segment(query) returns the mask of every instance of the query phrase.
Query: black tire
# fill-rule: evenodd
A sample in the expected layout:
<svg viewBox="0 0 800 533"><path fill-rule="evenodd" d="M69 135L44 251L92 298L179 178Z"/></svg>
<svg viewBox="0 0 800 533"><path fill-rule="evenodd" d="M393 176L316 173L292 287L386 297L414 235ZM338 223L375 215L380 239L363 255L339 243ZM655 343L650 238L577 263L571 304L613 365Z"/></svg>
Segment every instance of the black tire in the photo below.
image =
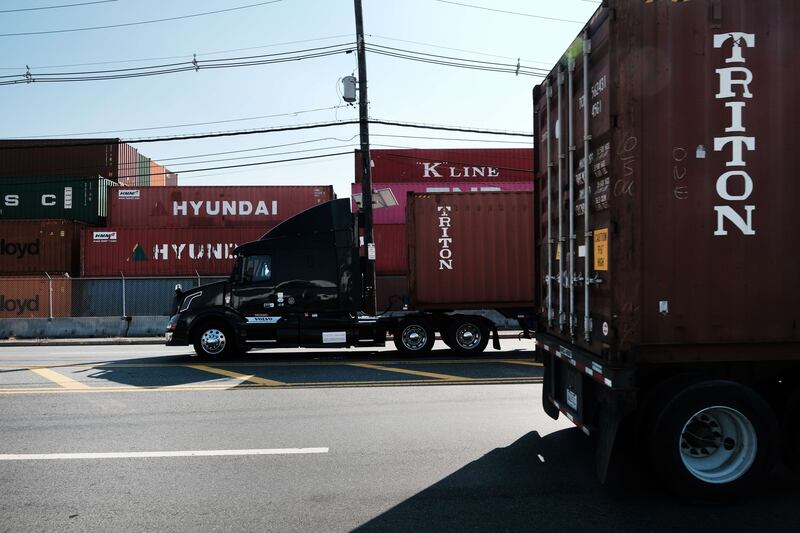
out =
<svg viewBox="0 0 800 533"><path fill-rule="evenodd" d="M429 353L432 349L435 339L435 334L434 330L428 322L423 319L408 318L401 321L395 330L393 336L394 343L398 351L405 354L412 355L420 355Z"/></svg>
<svg viewBox="0 0 800 533"><path fill-rule="evenodd" d="M202 323L193 329L191 338L196 355L204 359L216 359L228 357L237 353L236 340L230 327L225 323L218 321L207 321Z"/></svg>
<svg viewBox="0 0 800 533"><path fill-rule="evenodd" d="M777 422L769 405L753 390L734 382L715 380L691 384L677 392L664 405L654 422L648 445L652 467L667 489L682 499L693 501L726 501L747 495L761 483L773 464L776 448Z"/></svg>
<svg viewBox="0 0 800 533"><path fill-rule="evenodd" d="M483 320L470 317L460 317L454 319L448 323L444 336L447 344L453 352L462 355L477 355L483 352L488 344L490 334L489 329Z"/></svg>

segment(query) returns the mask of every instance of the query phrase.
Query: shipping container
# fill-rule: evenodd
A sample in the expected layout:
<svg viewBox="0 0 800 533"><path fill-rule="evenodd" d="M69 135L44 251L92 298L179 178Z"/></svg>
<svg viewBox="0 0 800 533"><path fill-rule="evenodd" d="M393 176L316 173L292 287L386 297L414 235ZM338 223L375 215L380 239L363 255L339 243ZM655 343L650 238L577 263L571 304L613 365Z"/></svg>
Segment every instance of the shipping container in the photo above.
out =
<svg viewBox="0 0 800 533"><path fill-rule="evenodd" d="M80 270L80 256L79 249L82 229L84 225L78 222L59 220L0 220L0 275L47 273L51 274L68 273L75 276Z"/></svg>
<svg viewBox="0 0 800 533"><path fill-rule="evenodd" d="M162 187L166 185L166 171L165 167L151 160L150 165L150 185L155 186Z"/></svg>
<svg viewBox="0 0 800 533"><path fill-rule="evenodd" d="M543 408L553 419L562 412L597 443L598 474L604 479L618 427L626 417L661 484L682 497L706 501L734 498L759 486L780 453L800 467L800 431L796 428L800 406L800 307L796 304L800 289L800 211L796 206L800 185L795 172L796 125L800 112L800 1L709 0L641 2L609 0L602 5L533 94L538 211L538 281L542 296L536 333L544 366Z"/></svg>
<svg viewBox="0 0 800 533"><path fill-rule="evenodd" d="M532 181L533 167L533 148L500 148L460 149L414 149L370 150L373 183L428 182L489 182ZM360 151L355 151L355 182L360 184L362 176L362 160Z"/></svg>
<svg viewBox="0 0 800 533"><path fill-rule="evenodd" d="M88 228L83 232L81 252L81 270L83 276L141 276L230 275L234 261L233 251L238 245L255 240L268 231L271 226L265 225L259 227L237 228L123 228L111 227L100 229Z"/></svg>
<svg viewBox="0 0 800 533"><path fill-rule="evenodd" d="M166 177L165 186L172 187L178 186L178 177L177 173L174 173L168 170L170 169L165 169L166 173Z"/></svg>
<svg viewBox="0 0 800 533"><path fill-rule="evenodd" d="M40 318L63 317L70 316L71 304L71 281L70 277L56 276L49 277L43 276L22 276L18 277L0 277L0 319Z"/></svg>
<svg viewBox="0 0 800 533"><path fill-rule="evenodd" d="M407 242L405 225L401 224L393 224L387 225L374 225L373 232L375 242L376 254L375 268L377 274L406 274L408 270Z"/></svg>
<svg viewBox="0 0 800 533"><path fill-rule="evenodd" d="M228 227L251 226L266 227L274 225L308 208L332 199L334 195L332 186L189 186L185 187L126 187L113 191L109 199L109 226L120 227Z"/></svg>
<svg viewBox="0 0 800 533"><path fill-rule="evenodd" d="M135 185L136 181L136 177L138 170L138 161L139 157L138 150L132 146L126 143L119 143L118 148L118 182L122 185Z"/></svg>
<svg viewBox="0 0 800 533"><path fill-rule="evenodd" d="M72 177L97 176L117 180L118 174L118 151L119 139L32 139L30 140L0 140L0 179L31 176L45 176Z"/></svg>
<svg viewBox="0 0 800 533"><path fill-rule="evenodd" d="M375 207L373 211L373 224L404 224L406 215L406 198L409 193L420 192L438 193L445 192L515 191L531 191L533 187L533 181L519 181L517 182L428 182L384 183L377 184L372 188L375 193L373 200L373 206L380 192L388 189L397 201L397 205L388 207ZM361 204L361 183L351 184L354 212Z"/></svg>
<svg viewBox="0 0 800 533"><path fill-rule="evenodd" d="M533 192L514 192L417 194L408 196L407 224L409 284L413 306L418 309L446 308L450 309L534 307L535 303L534 254L534 213Z"/></svg>
<svg viewBox="0 0 800 533"><path fill-rule="evenodd" d="M150 186L150 165L151 159L141 154L139 154L138 158L138 162L136 184L138 186Z"/></svg>
<svg viewBox="0 0 800 533"><path fill-rule="evenodd" d="M91 225L104 224L107 216L107 207L108 189L117 183L105 178L92 177L74 178L29 177L0 180L0 220L49 219L59 219L84 222Z"/></svg>

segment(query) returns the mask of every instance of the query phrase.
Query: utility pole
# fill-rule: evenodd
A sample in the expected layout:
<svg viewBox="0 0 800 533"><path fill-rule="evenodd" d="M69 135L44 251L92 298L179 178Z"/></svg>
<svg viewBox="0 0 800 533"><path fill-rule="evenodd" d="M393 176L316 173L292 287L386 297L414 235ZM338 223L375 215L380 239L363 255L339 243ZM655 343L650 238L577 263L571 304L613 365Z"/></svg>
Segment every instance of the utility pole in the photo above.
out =
<svg viewBox="0 0 800 533"><path fill-rule="evenodd" d="M369 145L368 108L366 58L363 24L362 5L361 0L354 0L357 41L357 48L359 95L360 144L362 167L362 205L364 225L364 237L366 249L366 257L364 273L364 309L370 315L376 315L375 266L376 255L374 239L373 222L371 161Z"/></svg>

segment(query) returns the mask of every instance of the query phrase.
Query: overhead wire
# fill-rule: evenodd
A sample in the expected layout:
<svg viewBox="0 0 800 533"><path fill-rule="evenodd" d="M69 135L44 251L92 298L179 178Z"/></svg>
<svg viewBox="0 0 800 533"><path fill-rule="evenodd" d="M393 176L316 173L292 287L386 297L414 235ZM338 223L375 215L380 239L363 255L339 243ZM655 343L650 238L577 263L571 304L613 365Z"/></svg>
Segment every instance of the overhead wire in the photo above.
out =
<svg viewBox="0 0 800 533"><path fill-rule="evenodd" d="M35 7L11 9L0 10L0 14L7 13L11 13L35 11L57 9L83 6L116 2L119 0L95 0L92 1L77 3L48 6Z"/></svg>
<svg viewBox="0 0 800 533"><path fill-rule="evenodd" d="M470 4L452 1L450 0L433 0L440 3L448 4L470 8L488 11L514 15L527 17L546 20L561 22L583 24L586 22L584 21L558 18L519 12L503 10Z"/></svg>

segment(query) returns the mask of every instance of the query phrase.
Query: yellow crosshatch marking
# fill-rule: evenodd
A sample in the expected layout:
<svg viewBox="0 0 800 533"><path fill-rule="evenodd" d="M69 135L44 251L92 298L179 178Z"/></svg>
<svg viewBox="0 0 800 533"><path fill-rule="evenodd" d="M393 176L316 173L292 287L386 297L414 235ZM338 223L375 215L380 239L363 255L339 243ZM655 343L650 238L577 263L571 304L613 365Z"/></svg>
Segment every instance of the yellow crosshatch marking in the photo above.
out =
<svg viewBox="0 0 800 533"><path fill-rule="evenodd" d="M413 370L393 367L389 367L366 363L350 363L349 366L352 366L383 371L400 373L443 380L471 381L471 378L460 377L451 375L427 372Z"/></svg>
<svg viewBox="0 0 800 533"><path fill-rule="evenodd" d="M278 381L270 380L254 376L255 375L247 375L235 372L203 365L183 365L187 367L235 379L267 386L278 386L285 385L285 383Z"/></svg>
<svg viewBox="0 0 800 533"><path fill-rule="evenodd" d="M73 390L84 390L92 388L85 384L47 368L30 368L29 370L42 377L57 384L63 388Z"/></svg>

